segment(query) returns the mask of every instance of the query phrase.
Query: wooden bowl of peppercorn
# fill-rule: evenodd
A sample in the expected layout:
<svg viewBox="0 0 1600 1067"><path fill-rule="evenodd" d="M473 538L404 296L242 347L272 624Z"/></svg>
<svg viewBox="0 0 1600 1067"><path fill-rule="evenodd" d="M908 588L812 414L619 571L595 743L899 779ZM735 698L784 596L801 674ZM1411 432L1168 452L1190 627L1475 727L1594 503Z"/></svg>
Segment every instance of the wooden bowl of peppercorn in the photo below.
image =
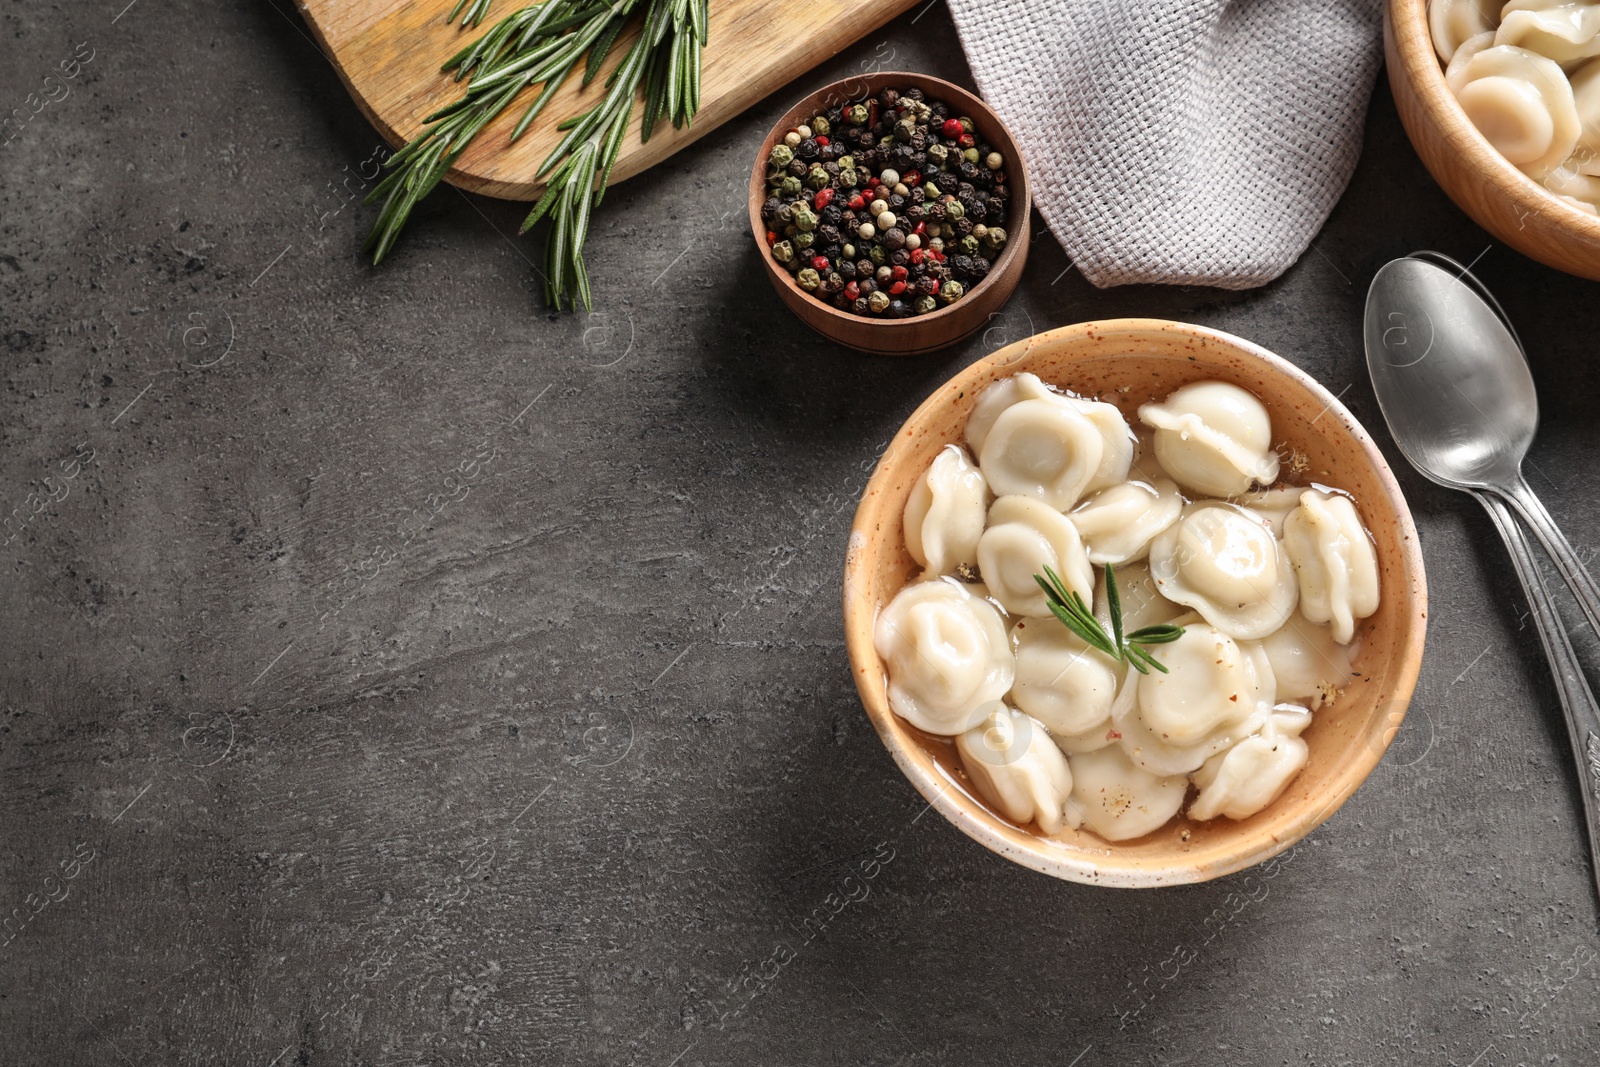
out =
<svg viewBox="0 0 1600 1067"><path fill-rule="evenodd" d="M786 113L764 140L751 171L748 214L764 268L781 301L812 328L834 342L865 352L888 355L918 355L956 343L986 326L1015 290L1028 254L1031 192L1020 149L998 117L976 95L941 79L913 72L883 72L837 81L805 97ZM894 225L877 228L883 216L888 210ZM897 182L883 182L887 170Z"/></svg>

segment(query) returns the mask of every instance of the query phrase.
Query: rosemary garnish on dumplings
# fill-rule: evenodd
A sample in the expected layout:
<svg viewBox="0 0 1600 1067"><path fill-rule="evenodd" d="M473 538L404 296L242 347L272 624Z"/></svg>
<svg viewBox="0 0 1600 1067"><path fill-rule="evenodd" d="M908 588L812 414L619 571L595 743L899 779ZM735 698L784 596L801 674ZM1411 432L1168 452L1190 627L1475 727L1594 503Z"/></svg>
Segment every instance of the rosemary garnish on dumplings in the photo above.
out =
<svg viewBox="0 0 1600 1067"><path fill-rule="evenodd" d="M1053 568L1046 564L1044 576L1034 575L1035 580L1043 590L1051 613L1068 629L1090 646L1115 659L1125 661L1142 674L1148 674L1151 667L1168 674L1168 668L1152 657L1143 646L1170 643L1183 636L1184 628L1170 624L1151 625L1124 635L1121 605L1113 567L1110 563L1104 565L1108 613L1113 627L1109 635L1080 594L1067 588Z"/></svg>

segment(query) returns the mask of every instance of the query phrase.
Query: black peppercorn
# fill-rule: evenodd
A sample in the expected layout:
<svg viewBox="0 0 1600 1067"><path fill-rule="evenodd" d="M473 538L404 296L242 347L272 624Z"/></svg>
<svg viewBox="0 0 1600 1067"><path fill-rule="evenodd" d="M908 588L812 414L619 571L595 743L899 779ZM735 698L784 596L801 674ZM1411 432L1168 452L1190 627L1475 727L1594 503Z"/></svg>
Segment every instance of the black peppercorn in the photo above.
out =
<svg viewBox="0 0 1600 1067"><path fill-rule="evenodd" d="M830 302L833 306L842 311L850 311L852 307L852 301L842 291L833 296Z"/></svg>
<svg viewBox="0 0 1600 1067"><path fill-rule="evenodd" d="M867 297L859 297L851 303L851 311L857 315L867 315L869 310Z"/></svg>
<svg viewBox="0 0 1600 1067"><path fill-rule="evenodd" d="M1004 221L1006 204L999 197L991 197L986 202L986 212L988 220L991 224L998 224Z"/></svg>
<svg viewBox="0 0 1600 1067"><path fill-rule="evenodd" d="M830 203L820 214L821 221L826 224L838 227L843 219L843 210L835 203Z"/></svg>
<svg viewBox="0 0 1600 1067"><path fill-rule="evenodd" d="M977 164L970 162L964 161L957 167L957 172L966 183L973 183L978 179L980 169Z"/></svg>
<svg viewBox="0 0 1600 1067"><path fill-rule="evenodd" d="M939 288L939 281L931 277L925 276L918 279L915 285L915 291L920 295L932 296L936 294Z"/></svg>
<svg viewBox="0 0 1600 1067"><path fill-rule="evenodd" d="M837 226L824 223L817 228L817 236L824 246L841 244L841 236Z"/></svg>
<svg viewBox="0 0 1600 1067"><path fill-rule="evenodd" d="M792 224L793 220L793 212L792 205L785 203L778 210L776 214L776 220L780 227Z"/></svg>
<svg viewBox="0 0 1600 1067"><path fill-rule="evenodd" d="M810 169L807 164L798 159L792 161L786 168L786 173L797 178L804 178Z"/></svg>
<svg viewBox="0 0 1600 1067"><path fill-rule="evenodd" d="M909 198L912 205L919 205L924 203L928 197L924 186L919 185L911 189Z"/></svg>
<svg viewBox="0 0 1600 1067"><path fill-rule="evenodd" d="M973 272L973 258L961 252L949 257L948 263L950 267L957 276L962 277L970 276Z"/></svg>
<svg viewBox="0 0 1600 1067"><path fill-rule="evenodd" d="M898 91L892 88L885 88L880 93L879 98L883 105L887 107L892 107L898 102L900 95Z"/></svg>
<svg viewBox="0 0 1600 1067"><path fill-rule="evenodd" d="M820 154L821 148L814 138L805 138L794 150L797 158L808 162L817 159Z"/></svg>
<svg viewBox="0 0 1600 1067"><path fill-rule="evenodd" d="M974 222L983 222L987 217L987 205L985 201L973 198L969 204L965 205L967 217Z"/></svg>
<svg viewBox="0 0 1600 1067"><path fill-rule="evenodd" d="M860 293L864 296L869 294L877 288L875 281L873 279L871 270L859 273L858 280L858 286Z"/></svg>
<svg viewBox="0 0 1600 1067"><path fill-rule="evenodd" d="M773 197L765 201L761 209L761 216L764 222L770 225L777 220L779 212L784 205L780 199Z"/></svg>
<svg viewBox="0 0 1600 1067"><path fill-rule="evenodd" d="M972 258L972 271L973 275L980 278L986 275L991 270L992 266L989 260L981 256L976 256Z"/></svg>
<svg viewBox="0 0 1600 1067"><path fill-rule="evenodd" d="M912 161L913 151L909 144L896 144L892 152L892 158L901 169L908 169Z"/></svg>
<svg viewBox="0 0 1600 1067"><path fill-rule="evenodd" d="M857 261L856 265L860 276L864 278L871 276L876 269L876 265L868 258L862 258Z"/></svg>
<svg viewBox="0 0 1600 1067"><path fill-rule="evenodd" d="M893 250L889 253L888 262L893 266L907 266L910 261L910 252L903 247L903 240L902 247Z"/></svg>
<svg viewBox="0 0 1600 1067"><path fill-rule="evenodd" d="M881 241L885 248L892 252L904 248L906 235L904 231L897 226L891 228L881 235Z"/></svg>
<svg viewBox="0 0 1600 1067"><path fill-rule="evenodd" d="M924 211L926 218L936 223L942 223L946 218L947 214L945 204L941 201L935 200L928 203L924 206Z"/></svg>
<svg viewBox="0 0 1600 1067"><path fill-rule="evenodd" d="M850 261L844 261L839 264L838 269L841 276L847 281L856 279L858 273L857 268L855 263Z"/></svg>
<svg viewBox="0 0 1600 1067"><path fill-rule="evenodd" d="M844 280L840 274L836 272L830 272L823 280L820 286L821 291L830 295L841 292L845 284Z"/></svg>
<svg viewBox="0 0 1600 1067"><path fill-rule="evenodd" d="M954 225L958 234L963 237L971 233L974 223L969 219L964 217L955 221Z"/></svg>

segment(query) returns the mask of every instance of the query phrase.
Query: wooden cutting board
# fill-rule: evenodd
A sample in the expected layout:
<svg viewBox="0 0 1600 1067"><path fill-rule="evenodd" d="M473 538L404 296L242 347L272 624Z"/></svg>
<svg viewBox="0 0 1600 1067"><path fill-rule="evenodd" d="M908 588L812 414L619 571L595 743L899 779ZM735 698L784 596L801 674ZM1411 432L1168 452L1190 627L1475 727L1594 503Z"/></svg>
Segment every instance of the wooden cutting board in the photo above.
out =
<svg viewBox="0 0 1600 1067"><path fill-rule="evenodd" d="M655 164L913 6L919 0L710 0L710 30L704 57L701 107L691 128L681 131L660 123L646 145L638 137L641 108L637 108L611 179L618 182ZM423 117L459 96L460 85L438 70L443 61L528 0L497 0L477 31L444 22L456 0L299 0L300 9L362 111L391 145L397 148L421 131ZM508 134L538 89L530 89L481 132L446 179L461 188L505 199L533 200L543 186L533 175L561 136L554 127L563 118L586 109L603 96L604 74L580 92L581 65L532 127L513 144ZM636 25L613 49L606 70L619 61L638 32Z"/></svg>

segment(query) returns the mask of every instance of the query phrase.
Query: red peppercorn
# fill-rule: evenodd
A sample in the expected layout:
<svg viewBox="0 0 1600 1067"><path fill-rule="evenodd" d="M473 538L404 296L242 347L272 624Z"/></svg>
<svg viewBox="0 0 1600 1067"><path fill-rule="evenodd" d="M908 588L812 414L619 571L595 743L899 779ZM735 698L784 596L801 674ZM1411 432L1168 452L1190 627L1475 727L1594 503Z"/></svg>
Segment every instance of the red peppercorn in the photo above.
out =
<svg viewBox="0 0 1600 1067"><path fill-rule="evenodd" d="M848 298L853 301L860 296L859 284L853 280L847 283L843 291Z"/></svg>
<svg viewBox="0 0 1600 1067"><path fill-rule="evenodd" d="M866 205L866 200L859 194L855 194L846 202L849 209L853 211L861 211Z"/></svg>
<svg viewBox="0 0 1600 1067"><path fill-rule="evenodd" d="M959 145L963 148L971 148L976 145L974 134L962 134L958 141Z"/></svg>
<svg viewBox="0 0 1600 1067"><path fill-rule="evenodd" d="M954 139L960 138L963 134L963 128L961 124L957 119L952 118L947 120L943 123L942 130L944 136Z"/></svg>
<svg viewBox="0 0 1600 1067"><path fill-rule="evenodd" d="M913 231L916 234L921 235L925 233L926 227L926 222L925 221L919 221Z"/></svg>
<svg viewBox="0 0 1600 1067"><path fill-rule="evenodd" d="M830 264L827 258L821 255L816 255L811 262L811 266L820 272L828 269Z"/></svg>
<svg viewBox="0 0 1600 1067"><path fill-rule="evenodd" d="M835 195L835 190L830 187L818 191L815 198L815 208L819 211L827 206L831 202Z"/></svg>
<svg viewBox="0 0 1600 1067"><path fill-rule="evenodd" d="M908 275L908 269L904 266L897 265L892 267L891 274L894 280L904 280Z"/></svg>
<svg viewBox="0 0 1600 1067"><path fill-rule="evenodd" d="M926 254L923 249L919 248L910 251L910 262L914 265L919 265L923 263Z"/></svg>
<svg viewBox="0 0 1600 1067"><path fill-rule="evenodd" d="M826 147L830 142L828 137L824 135L820 135L814 138L819 147Z"/></svg>
<svg viewBox="0 0 1600 1067"><path fill-rule="evenodd" d="M921 182L921 174L916 171L912 171L902 176L902 182L908 186L908 188L918 186Z"/></svg>
<svg viewBox="0 0 1600 1067"><path fill-rule="evenodd" d="M902 294L906 290L907 286L905 280L896 281L889 287L888 292L893 296L897 296Z"/></svg>
<svg viewBox="0 0 1600 1067"><path fill-rule="evenodd" d="M776 232L768 230L766 236L767 242L770 247L775 245L778 239L778 235Z"/></svg>
<svg viewBox="0 0 1600 1067"><path fill-rule="evenodd" d="M876 177L873 177L868 179L867 186L870 189L876 189L880 184L880 179Z"/></svg>

